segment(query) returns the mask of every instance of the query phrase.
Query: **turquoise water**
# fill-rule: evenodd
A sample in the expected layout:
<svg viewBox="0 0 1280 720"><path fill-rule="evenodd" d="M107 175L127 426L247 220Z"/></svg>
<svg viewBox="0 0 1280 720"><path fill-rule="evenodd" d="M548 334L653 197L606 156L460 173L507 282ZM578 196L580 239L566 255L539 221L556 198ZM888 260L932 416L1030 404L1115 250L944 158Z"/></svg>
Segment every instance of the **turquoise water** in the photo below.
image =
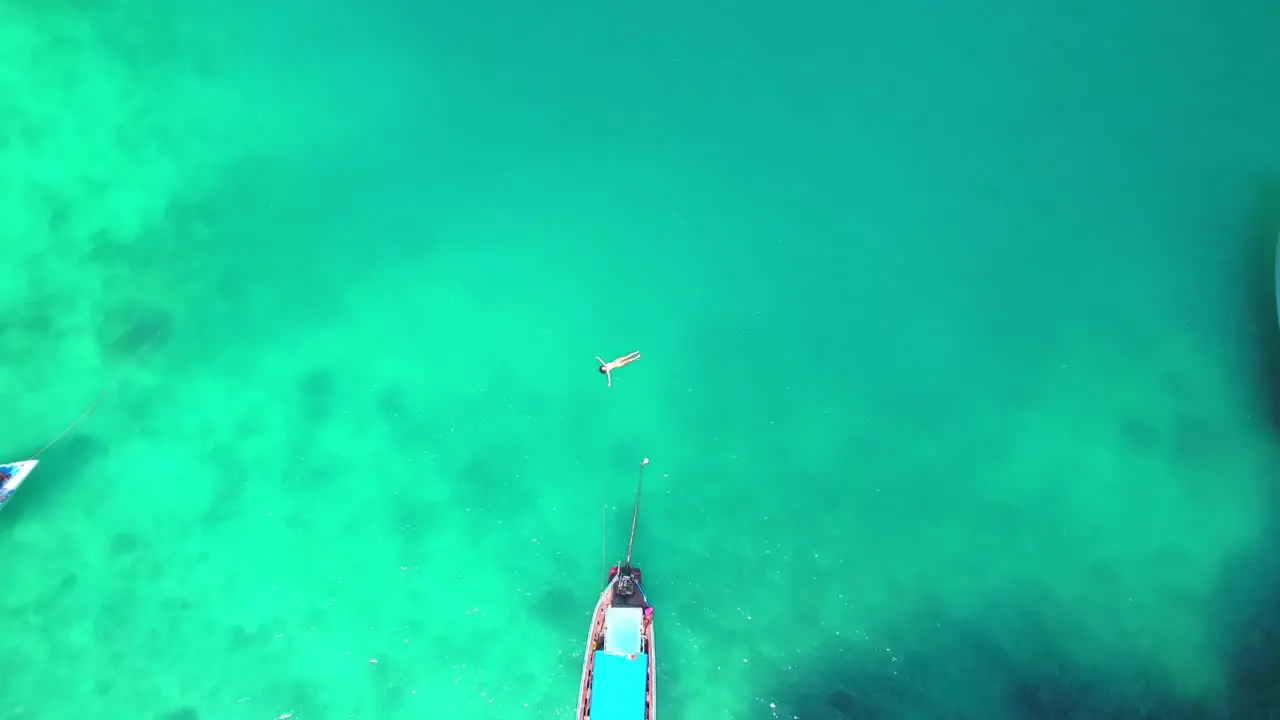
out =
<svg viewBox="0 0 1280 720"><path fill-rule="evenodd" d="M72 3L0 2L0 460L32 456L101 395L94 412L55 445L0 519L0 718L564 718L573 714L589 613L600 587L602 495L610 560L624 552L638 461L651 457L635 552L655 606L663 718L991 718L1260 717L1278 709L1274 654L1280 365L1271 281L1280 207L1280 5L1254 0L1217 11L1208 2L836 3L768 5L607 2L422 4ZM607 389L593 360L643 352Z"/></svg>

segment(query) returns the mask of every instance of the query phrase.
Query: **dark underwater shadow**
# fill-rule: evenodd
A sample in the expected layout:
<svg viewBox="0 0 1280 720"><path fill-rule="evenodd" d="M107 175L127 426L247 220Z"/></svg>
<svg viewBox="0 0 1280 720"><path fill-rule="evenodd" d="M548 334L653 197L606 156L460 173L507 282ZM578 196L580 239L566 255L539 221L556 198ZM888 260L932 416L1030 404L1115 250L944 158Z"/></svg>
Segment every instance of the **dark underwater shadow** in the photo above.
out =
<svg viewBox="0 0 1280 720"><path fill-rule="evenodd" d="M1172 679L1152 675L1139 668L1089 667L1076 662L1052 640L1030 606L994 621L988 617L943 621L936 632L922 633L914 628L934 628L949 613L945 607L921 608L909 614L899 634L912 640L894 642L894 653L904 659L897 667L850 644L831 644L779 680L770 696L778 699L776 717L812 720L884 720L930 719L1019 720L1280 720L1280 450L1280 320L1277 291L1280 280L1276 237L1280 224L1280 182L1260 191L1238 277L1243 314L1239 340L1246 350L1251 413L1270 430L1272 461L1263 471L1268 517L1256 542L1227 565L1220 579L1212 616L1205 621L1219 631L1219 658L1227 672L1225 691L1219 698L1189 699Z"/></svg>
<svg viewBox="0 0 1280 720"><path fill-rule="evenodd" d="M145 352L157 352L172 338L174 321L170 313L162 308L146 305L130 305L123 307L112 307L105 312L98 329L98 343L105 357L114 359L137 360Z"/></svg>
<svg viewBox="0 0 1280 720"><path fill-rule="evenodd" d="M1217 614L1220 619L1220 653L1230 669L1227 697L1223 699L1231 718L1280 718L1280 477L1280 456L1274 456L1265 471L1270 483L1266 505L1269 511L1264 529L1252 547L1240 553L1223 571L1216 597Z"/></svg>
<svg viewBox="0 0 1280 720"><path fill-rule="evenodd" d="M1259 193L1247 230L1250 234L1242 292L1246 301L1246 327L1254 332L1249 338L1253 373L1250 384L1249 400L1253 416L1264 423L1269 446L1262 451L1272 454L1259 480L1266 484L1264 507L1267 513L1263 529L1251 547L1244 550L1223 569L1215 600L1222 659L1230 669L1227 695L1222 700L1229 718L1280 718L1280 314L1280 258L1276 258L1280 216L1280 181L1271 181Z"/></svg>
<svg viewBox="0 0 1280 720"><path fill-rule="evenodd" d="M1266 420L1274 438L1280 439L1280 293L1280 260L1277 256L1277 235L1280 231L1280 180L1266 185L1259 191L1254 210L1246 229L1248 236L1241 270L1244 316L1242 343L1246 346L1251 364L1251 385L1257 413Z"/></svg>
<svg viewBox="0 0 1280 720"><path fill-rule="evenodd" d="M1174 682L1136 668L1090 667L1076 662L1053 642L1033 612L991 613L983 618L955 619L939 623L940 613L921 609L902 626L909 642L893 641L893 658L882 652L884 643L832 643L806 663L795 668L764 697L774 698L776 717L809 720L1133 720L1215 720L1239 717L1183 698Z"/></svg>

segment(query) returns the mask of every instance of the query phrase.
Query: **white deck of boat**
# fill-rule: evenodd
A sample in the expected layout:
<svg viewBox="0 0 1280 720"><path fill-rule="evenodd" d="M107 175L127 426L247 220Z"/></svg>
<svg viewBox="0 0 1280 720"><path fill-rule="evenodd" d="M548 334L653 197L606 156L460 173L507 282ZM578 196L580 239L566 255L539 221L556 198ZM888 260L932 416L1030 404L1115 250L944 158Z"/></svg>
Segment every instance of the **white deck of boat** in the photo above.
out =
<svg viewBox="0 0 1280 720"><path fill-rule="evenodd" d="M15 492L39 462L35 460L26 460L17 462L0 464L0 467L8 468L12 475L8 480L4 481L0 488L0 498L6 499Z"/></svg>
<svg viewBox="0 0 1280 720"><path fill-rule="evenodd" d="M606 652L622 655L631 655L640 653L641 649L643 612L643 608L629 607L612 607L606 610L604 648Z"/></svg>

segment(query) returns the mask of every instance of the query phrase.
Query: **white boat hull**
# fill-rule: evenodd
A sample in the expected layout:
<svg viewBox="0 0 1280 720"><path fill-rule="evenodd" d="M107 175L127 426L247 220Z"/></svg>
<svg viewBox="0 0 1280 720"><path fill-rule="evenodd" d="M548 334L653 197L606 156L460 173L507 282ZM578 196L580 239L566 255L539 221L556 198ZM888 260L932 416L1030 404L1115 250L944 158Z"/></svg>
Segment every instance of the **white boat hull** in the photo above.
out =
<svg viewBox="0 0 1280 720"><path fill-rule="evenodd" d="M38 460L26 460L0 465L0 492L0 509L6 506L26 479L38 464Z"/></svg>

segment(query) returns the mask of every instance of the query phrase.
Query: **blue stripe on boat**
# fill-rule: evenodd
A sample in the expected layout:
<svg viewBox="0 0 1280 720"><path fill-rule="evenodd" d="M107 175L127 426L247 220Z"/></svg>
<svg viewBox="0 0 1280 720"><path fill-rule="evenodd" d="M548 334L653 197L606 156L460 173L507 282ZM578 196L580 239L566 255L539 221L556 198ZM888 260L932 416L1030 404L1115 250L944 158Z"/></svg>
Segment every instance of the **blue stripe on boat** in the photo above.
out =
<svg viewBox="0 0 1280 720"><path fill-rule="evenodd" d="M595 651L594 656L594 667L591 688L591 701L590 716L592 720L645 720L648 661L647 653L639 653L633 660L627 656L608 653L604 651Z"/></svg>

